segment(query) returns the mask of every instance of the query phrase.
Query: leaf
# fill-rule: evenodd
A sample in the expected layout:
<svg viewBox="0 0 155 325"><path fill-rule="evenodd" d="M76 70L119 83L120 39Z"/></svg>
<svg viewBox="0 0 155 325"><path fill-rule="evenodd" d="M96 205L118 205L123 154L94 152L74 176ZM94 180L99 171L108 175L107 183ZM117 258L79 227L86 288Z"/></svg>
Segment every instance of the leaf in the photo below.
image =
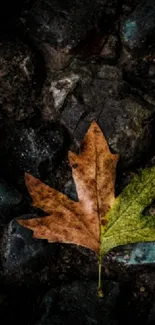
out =
<svg viewBox="0 0 155 325"><path fill-rule="evenodd" d="M155 241L155 216L144 216L142 212L148 206L149 206L155 197L155 166L144 170L139 175L135 176L131 182L117 198L111 209L110 209L106 215L106 220L108 220L106 229L101 226L101 250L102 256L111 249L116 246L123 245L130 243Z"/></svg>
<svg viewBox="0 0 155 325"><path fill-rule="evenodd" d="M114 194L115 173L118 156L110 152L106 141L101 131L95 122L93 122L85 136L81 146L81 151L79 155L69 152L69 158L78 195L79 202L74 202L61 193L43 183L29 174L25 175L26 184L33 201L33 205L40 208L49 214L50 216L25 220L17 220L20 224L32 230L34 237L42 239L48 239L49 242L54 242L73 243L78 245L85 246L100 254L100 258L111 249L117 246L130 243L155 241L155 217L151 216L144 216L142 212L149 205L155 197L155 166L144 170L138 175L134 177L131 182L115 200ZM101 267L98 272L101 273ZM101 277L99 274L99 281Z"/></svg>
<svg viewBox="0 0 155 325"><path fill-rule="evenodd" d="M111 153L109 150L106 140L97 124L93 122L85 136L81 146L81 151L79 155L69 152L69 159L72 170L73 176L76 186L79 201L75 202L71 200L65 195L46 185L39 180L29 174L25 174L25 181L28 189L33 201L33 206L40 208L48 214L48 216L33 219L23 220L17 220L20 224L32 230L34 238L46 239L50 242L55 242L72 243L90 248L99 254L100 246L100 228L101 219L107 212L112 205L115 199L114 195L115 173L118 156ZM103 229L107 222L106 217L101 221L104 224Z"/></svg>

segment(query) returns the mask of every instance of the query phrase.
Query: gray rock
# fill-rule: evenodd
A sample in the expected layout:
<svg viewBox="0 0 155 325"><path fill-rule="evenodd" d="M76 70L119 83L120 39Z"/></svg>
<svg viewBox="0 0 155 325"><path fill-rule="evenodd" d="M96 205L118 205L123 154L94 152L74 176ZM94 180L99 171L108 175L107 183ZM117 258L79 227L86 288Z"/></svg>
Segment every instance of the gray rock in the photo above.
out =
<svg viewBox="0 0 155 325"><path fill-rule="evenodd" d="M69 93L73 93L72 92L76 86L80 78L79 75L71 72L66 74L64 73L60 73L56 75L55 80L53 77L52 81L48 80L44 86L43 95L43 101L44 105L43 112L43 116L44 120L54 120L54 118L58 115L61 110L64 103Z"/></svg>
<svg viewBox="0 0 155 325"><path fill-rule="evenodd" d="M90 33L96 31L97 34L104 34L111 25L110 21L115 17L118 0L113 1L99 0L86 0L82 1L70 0L65 1L59 0L60 1L52 0L42 0L35 3L27 16L27 23L30 37L34 40L37 46L42 53L44 57L48 71L59 70L64 68L68 63L73 53L72 50L83 47L85 42ZM101 35L98 37L102 39Z"/></svg>
<svg viewBox="0 0 155 325"><path fill-rule="evenodd" d="M44 105L42 115L45 120L51 120L58 119L72 131L77 128L80 120L89 112L94 112L96 117L100 112L106 98L119 98L121 92L125 86L122 80L122 73L120 69L116 67L102 64L98 65L93 62L89 64L85 62L75 59L63 73L59 73L53 75L49 78L47 86L45 86L44 91L45 95L43 99Z"/></svg>
<svg viewBox="0 0 155 325"><path fill-rule="evenodd" d="M101 58L102 58L107 61L107 62L116 60L118 56L119 50L119 40L117 36L115 35L110 35L107 40L107 41L103 47L100 54Z"/></svg>
<svg viewBox="0 0 155 325"><path fill-rule="evenodd" d="M14 218L17 214L18 213L22 212L22 204L23 198L19 191L18 191L11 185L7 183L4 179L0 179L0 216L1 214L0 221L3 223L7 223L9 220Z"/></svg>
<svg viewBox="0 0 155 325"><path fill-rule="evenodd" d="M45 182L52 184L52 181L55 177L55 173L62 161L66 156L71 141L68 133L64 127L58 124L45 123L35 120L35 122L11 123L9 122L0 128L0 133L3 140L0 144L0 169L2 174L13 183L17 185L22 191L24 184L24 172L29 172L36 177L40 178Z"/></svg>
<svg viewBox="0 0 155 325"><path fill-rule="evenodd" d="M99 79L106 81L108 82L106 83L110 83L110 86L112 86L110 82L114 81L117 82L121 82L122 76L122 71L117 67L116 66L104 65L103 66L102 64L97 67L97 73L96 78Z"/></svg>
<svg viewBox="0 0 155 325"><path fill-rule="evenodd" d="M61 115L61 120L74 135L76 140L81 141L86 131L89 124L85 122L86 119L90 120L95 119L99 116L101 112L106 99L111 98L119 98L122 90L124 86L122 79L122 75L121 70L116 67L102 64L100 65L93 63L87 66L80 66L80 62L75 62L75 66L73 63L69 68L80 77L77 86L72 93L72 95L68 97L63 108ZM83 129L83 122L86 125ZM88 116L91 115L91 117Z"/></svg>
<svg viewBox="0 0 155 325"><path fill-rule="evenodd" d="M155 91L154 60L154 56L149 46L145 51L141 50L140 54L138 56L134 55L133 54L129 49L124 48L121 52L120 61L119 60L120 66L122 66L124 82L125 80L128 84L130 88L130 93L131 93L137 96L149 104L149 106L155 107Z"/></svg>
<svg viewBox="0 0 155 325"><path fill-rule="evenodd" d="M155 27L154 17L155 13L154 0L144 0L140 2L140 3L137 7L125 20L122 25L122 39L124 44L132 50L137 48L140 49L145 46L147 47L149 41L153 42L153 38L152 37L154 33Z"/></svg>
<svg viewBox="0 0 155 325"><path fill-rule="evenodd" d="M57 1L55 0L49 1L45 1L44 0L35 3L32 9L29 13L28 21L29 27L32 27L30 31L31 37L37 38L45 43L49 43L52 47L56 48L62 48L67 47L71 48L76 46L80 41L84 39L89 31L98 23L102 16L104 12L106 5L106 0L89 1L91 0L77 1L73 1L69 0L65 2L61 0ZM113 3L113 8L116 8L116 0L114 5ZM112 2L109 3L112 5Z"/></svg>
<svg viewBox="0 0 155 325"><path fill-rule="evenodd" d="M9 0L6 1L1 3L0 6L0 14L1 20L0 24L1 23L3 22L3 26L4 26L4 20L6 23L6 19L10 18L17 16L22 13L21 12L23 7L24 6L29 5L31 1L32 0L23 0L22 3L19 4L18 2L14 2L14 4ZM15 10L15 4L17 5Z"/></svg>
<svg viewBox="0 0 155 325"><path fill-rule="evenodd" d="M64 324L72 325L73 323L76 325L82 324L85 325L115 325L117 324L115 312L114 310L119 292L119 287L118 283L112 283L105 286L105 298L102 299L97 296L97 288L96 283L90 281L88 282L75 282L52 289L46 294L42 302L38 311L39 317L37 317L36 325L47 325L51 324L56 325L66 325Z"/></svg>
<svg viewBox="0 0 155 325"><path fill-rule="evenodd" d="M51 91L52 92L54 100L54 107L56 110L60 109L63 105L66 98L69 93L70 92L74 89L79 79L80 79L78 75L71 74L70 76L64 76L57 81L53 81L51 84L50 92Z"/></svg>
<svg viewBox="0 0 155 325"><path fill-rule="evenodd" d="M65 281L72 277L75 279L87 279L88 277L97 276L98 269L97 266L97 256L91 251L84 248L72 245L50 244L45 240L33 239L31 231L19 225L19 224L15 218L5 227L1 241L1 248L0 259L1 263L0 274L0 283L13 285L19 285L23 284L27 286L31 285L35 286L46 285L57 285L61 280ZM29 215L21 215L20 219L36 217L36 215ZM42 211L42 217L44 214Z"/></svg>
<svg viewBox="0 0 155 325"><path fill-rule="evenodd" d="M22 198L22 195L15 189L11 185L7 184L5 180L1 179L0 182L0 209L4 207L4 208L8 206L9 204L12 207L17 205L21 202Z"/></svg>
<svg viewBox="0 0 155 325"><path fill-rule="evenodd" d="M147 156L152 145L153 135L154 113L154 108L150 108L145 102L137 102L137 98L128 95L127 90L127 86L122 79L122 71L117 67L101 64L96 66L92 63L89 67L88 74L87 71L88 67L84 69L72 66L73 71L79 75L79 81L77 86L72 93L67 99L61 113L61 121L70 131L78 142L80 143L84 136L90 124L93 120L97 120L101 128L105 135L112 150L120 154L120 158L121 166L124 168L137 164Z"/></svg>
<svg viewBox="0 0 155 325"><path fill-rule="evenodd" d="M122 166L127 167L142 162L146 157L151 147L153 139L153 127L151 119L152 117L154 121L154 112L148 109L143 105L138 103L132 98L127 98L120 101L108 100L105 102L104 107L99 117L98 122L106 137L111 148L116 152L120 154L120 159Z"/></svg>
<svg viewBox="0 0 155 325"><path fill-rule="evenodd" d="M68 126L67 127L71 132L73 134L78 126L79 122L83 119L86 114L86 109L84 103L79 100L78 97L77 92L80 87L77 87L75 93L74 90L72 94L67 100L67 102L65 106L64 104L64 108L61 114L61 121L64 125Z"/></svg>
<svg viewBox="0 0 155 325"><path fill-rule="evenodd" d="M9 40L5 39L0 41L0 105L1 109L0 114L0 119L7 117L16 120L23 120L36 114L37 106L39 99L41 89L45 74L43 62L39 59L39 54L37 58L32 50L28 46L17 39ZM42 62L42 66L40 63Z"/></svg>
<svg viewBox="0 0 155 325"><path fill-rule="evenodd" d="M22 322L22 325L33 324L34 314L34 310L36 310L37 306L42 299L45 293L45 289L42 294L42 290L40 287L39 289L35 287L35 288L31 287L27 288L19 286L13 287L15 286L10 286L10 288L4 286L3 288L1 285L0 302L0 306L1 324L5 325L13 323L17 325L20 325Z"/></svg>

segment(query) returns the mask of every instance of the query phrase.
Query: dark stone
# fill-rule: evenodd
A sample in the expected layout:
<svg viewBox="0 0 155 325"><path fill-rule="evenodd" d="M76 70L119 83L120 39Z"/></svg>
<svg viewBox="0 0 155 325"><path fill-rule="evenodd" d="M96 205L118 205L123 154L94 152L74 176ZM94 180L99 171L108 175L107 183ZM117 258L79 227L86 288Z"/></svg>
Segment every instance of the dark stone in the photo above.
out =
<svg viewBox="0 0 155 325"><path fill-rule="evenodd" d="M155 11L154 0L144 0L140 2L140 3L137 7L125 20L122 25L122 39L124 44L131 49L139 49L145 46L147 47L150 42L152 46L153 44L153 37L155 29L155 21L154 19L155 15Z"/></svg>
<svg viewBox="0 0 155 325"><path fill-rule="evenodd" d="M149 46L145 51L141 50L140 54L137 56L138 55L133 55L130 50L124 48L122 52L121 51L120 64L121 68L122 66L124 81L128 82L129 88L131 93L137 96L143 100L148 103L149 106L155 107L155 90L154 65L155 67L154 60L154 55L153 50L151 50Z"/></svg>
<svg viewBox="0 0 155 325"><path fill-rule="evenodd" d="M32 116L36 114L37 108L39 104L39 98L45 74L43 67L43 63L39 55L36 57L32 49L26 44L15 38L10 38L6 37L0 41L0 91L0 119L8 117L14 120L22 120Z"/></svg>
<svg viewBox="0 0 155 325"><path fill-rule="evenodd" d="M120 58L120 64L123 69L123 74L124 78L130 85L130 92L136 94L142 98L151 105L155 108L155 100L154 91L155 87L154 72L154 31L155 27L154 20L155 12L154 5L154 1L150 0L148 1L142 0L137 6L135 10L129 15L125 19L122 25L122 41L123 45Z"/></svg>
<svg viewBox="0 0 155 325"><path fill-rule="evenodd" d="M36 177L41 179L51 185L52 181L55 177L56 171L62 161L66 156L68 148L70 144L70 138L67 132L63 126L56 124L38 122L36 120L33 122L26 122L6 123L0 129L1 138L3 138L3 142L0 143L0 172L3 176L22 190L25 188L24 183L24 172L29 172Z"/></svg>
<svg viewBox="0 0 155 325"><path fill-rule="evenodd" d="M97 258L95 254L88 249L72 245L50 244L45 240L34 239L30 230L20 226L16 219L14 219L5 227L1 241L1 257L0 280L0 284L19 285L23 284L27 286L31 285L35 286L46 285L56 285L60 283L60 281L65 281L71 279L85 279L90 278L93 276L97 277ZM21 215L20 219L37 217L35 215Z"/></svg>
<svg viewBox="0 0 155 325"><path fill-rule="evenodd" d="M22 212L21 208L21 204L23 200L23 198L21 194L11 185L6 182L5 180L1 179L0 180L0 216L1 214L0 221L3 223L5 223L14 218L17 214L18 213Z"/></svg>
<svg viewBox="0 0 155 325"><path fill-rule="evenodd" d="M20 3L17 1L12 2L11 0L6 0L8 1L2 1L0 5L0 14L1 20L0 24L1 24L3 20L3 25L5 24L6 20L7 19L14 16L20 16L21 12L23 7L26 7L31 4L33 0L22 0Z"/></svg>
<svg viewBox="0 0 155 325"><path fill-rule="evenodd" d="M81 141L83 138L88 127L89 123L85 123L85 118L91 121L93 119L97 119L101 112L104 104L107 98L119 98L124 85L122 78L121 70L116 67L100 64L102 65L97 65L93 62L89 65L90 64L81 66L81 62L76 61L72 63L69 69L78 77L79 76L78 82L76 87L70 97L69 95L64 105L63 110L61 114L61 120L74 135L77 141ZM71 112L71 110L74 106L74 111ZM90 113L91 118L87 117ZM84 122L85 127L81 126Z"/></svg>
<svg viewBox="0 0 155 325"><path fill-rule="evenodd" d="M1 179L0 182L0 204L1 208L6 207L9 203L11 206L18 205L21 201L22 197L20 193L11 186L8 185L5 181Z"/></svg>
<svg viewBox="0 0 155 325"><path fill-rule="evenodd" d="M137 164L146 158L150 151L153 142L154 108L139 100L133 96L129 97L126 83L123 82L122 73L119 68L112 66L100 64L100 65L92 63L86 68L77 65L73 65L69 68L79 77L78 83L71 95L66 98L67 99L63 106L63 111L61 108L61 122L65 124L77 141L81 142L90 124L93 120L97 120L102 130L105 135L112 150L120 154L121 167L125 168ZM74 112L72 110L74 106Z"/></svg>
<svg viewBox="0 0 155 325"><path fill-rule="evenodd" d="M154 270L147 269L146 272L138 273L137 277L128 282L122 284L120 288L120 294L118 299L116 308L118 312L118 321L122 324L127 323L125 324L130 324L135 322L136 324L147 325L148 318L150 310L152 306L154 296L155 284L155 275ZM120 306L122 312L118 311Z"/></svg>
<svg viewBox="0 0 155 325"><path fill-rule="evenodd" d="M147 325L154 325L155 321L155 298L154 296L153 302L148 315L148 320Z"/></svg>
<svg viewBox="0 0 155 325"><path fill-rule="evenodd" d="M63 111L61 115L61 120L73 134L82 118L86 115L85 107L84 103L79 101L76 94L78 90L78 86L76 90L76 91L72 93L70 97L68 99Z"/></svg>
<svg viewBox="0 0 155 325"><path fill-rule="evenodd" d="M12 286L6 287L1 286L0 299L0 306L1 324L5 325L13 323L14 324L18 325L22 324L24 325L33 324L34 314L34 312L40 303L47 289L32 287L27 288L19 286L15 286L17 287L15 288Z"/></svg>
<svg viewBox="0 0 155 325"><path fill-rule="evenodd" d="M122 73L120 69L116 67L102 64L100 65L93 61L87 64L87 62L75 59L65 71L52 76L52 80L48 82L48 87L44 90L46 94L43 100L44 104L43 112L42 113L44 120L60 119L61 122L66 125L68 129L72 132L77 128L79 123L89 113L93 113L95 120L102 110L103 104L107 98L120 98L120 94L126 86L122 79ZM78 140L82 140L78 134ZM82 136L84 136L84 132Z"/></svg>
<svg viewBox="0 0 155 325"><path fill-rule="evenodd" d="M52 47L57 48L62 48L66 47L71 48L76 46L80 41L84 39L89 31L95 27L99 22L104 12L106 0L89 1L91 0L77 1L73 1L69 0L65 1L59 0L45 1L44 0L35 3L32 9L29 13L28 20L29 27L31 27L30 32L31 37L34 37L45 43L49 43ZM117 0L113 5L113 9L116 8Z"/></svg>
<svg viewBox="0 0 155 325"><path fill-rule="evenodd" d="M41 52L45 60L48 72L51 71L60 70L67 66L71 56L82 53L87 56L88 56L92 53L100 52L103 41L103 36L111 26L111 22L114 18L116 14L118 0L111 0L107 2L106 0L86 0L82 1L70 0L65 1L59 0L60 1L52 0L42 0L39 2L35 2L32 8L28 13L26 18L29 34Z"/></svg>
<svg viewBox="0 0 155 325"><path fill-rule="evenodd" d="M100 54L101 58L108 62L112 62L116 61L119 55L119 51L120 47L119 40L117 36L118 35L110 35L107 40L105 44L102 49Z"/></svg>
<svg viewBox="0 0 155 325"><path fill-rule="evenodd" d="M119 287L118 283L111 282L111 284L105 285L105 289L104 298L99 298L97 295L97 286L95 282L86 282L75 282L52 289L46 294L43 300L37 313L35 325L46 325L50 324L57 325L66 325L64 324L72 325L73 323L76 325L82 324L85 325L116 325L117 323L115 314L114 310L119 292Z"/></svg>
<svg viewBox="0 0 155 325"><path fill-rule="evenodd" d="M102 111L98 120L98 122L106 137L111 148L116 152L120 154L120 163L122 167L128 167L146 161L147 155L149 155L152 146L153 140L153 131L154 111L149 110L142 104L136 102L134 98L130 97L120 101L108 100L105 103Z"/></svg>

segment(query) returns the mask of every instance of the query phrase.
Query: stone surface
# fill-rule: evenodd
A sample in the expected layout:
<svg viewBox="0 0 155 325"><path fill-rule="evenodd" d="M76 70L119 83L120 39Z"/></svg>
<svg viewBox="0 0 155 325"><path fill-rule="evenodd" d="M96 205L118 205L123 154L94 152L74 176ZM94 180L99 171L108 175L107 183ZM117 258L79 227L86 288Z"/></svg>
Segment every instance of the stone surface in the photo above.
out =
<svg viewBox="0 0 155 325"><path fill-rule="evenodd" d="M23 198L19 191L18 191L11 185L7 183L4 179L0 179L0 213L1 217L0 218L0 222L5 223L5 224L16 216L18 212L19 213L22 212L22 208L25 206L22 207L22 204Z"/></svg>
<svg viewBox="0 0 155 325"><path fill-rule="evenodd" d="M11 0L6 0L8 1L1 2L0 7L0 14L1 20L0 25L3 22L4 25L6 20L7 19L13 16L19 16L21 13L23 6L26 7L32 3L32 0L22 0L19 4L16 0L13 4Z"/></svg>
<svg viewBox="0 0 155 325"><path fill-rule="evenodd" d="M83 120L85 116L91 113L96 120L102 109L103 104L107 98L119 98L121 93L126 86L122 79L122 73L120 69L116 67L102 64L96 64L92 61L88 65L86 61L76 59L71 62L70 66L61 73L52 76L52 80L44 90L46 94L44 98L43 118L46 120L60 119L63 124L67 125L70 131L74 131L78 126L79 122ZM62 84L66 79L67 84L62 88ZM81 134L77 134L78 140L82 139ZM57 97L58 91L60 96L59 97L60 103L58 103ZM62 75L64 75L64 80L62 80ZM84 136L85 129L82 135Z"/></svg>
<svg viewBox="0 0 155 325"><path fill-rule="evenodd" d="M70 97L69 95L64 105L61 115L61 120L69 129L73 134L78 141L82 140L87 129L89 125L89 122L85 122L85 118L91 121L93 119L97 119L101 112L104 104L107 98L119 98L121 92L125 86L122 80L121 70L115 67L107 65L98 65L93 62L87 65L80 61L74 61L68 69L72 71L79 77L79 80L77 86L72 93ZM71 112L72 107L75 109Z"/></svg>
<svg viewBox="0 0 155 325"><path fill-rule="evenodd" d="M70 144L70 138L67 132L63 126L57 124L45 123L35 120L34 122L12 123L7 123L0 128L0 133L3 140L0 144L0 171L3 176L11 182L17 185L21 189L23 189L24 183L24 172L29 172L33 175L42 179L43 181L51 184L57 169L67 154L67 150Z"/></svg>
<svg viewBox="0 0 155 325"><path fill-rule="evenodd" d="M51 324L55 325L66 324L70 325L74 323L76 325L82 324L85 325L114 325L118 324L116 320L114 309L119 291L119 287L118 283L112 283L109 285L105 286L105 299L102 299L97 296L97 286L95 282L89 282L75 282L52 289L46 294L44 298L38 311L37 319L34 325L46 325Z"/></svg>
<svg viewBox="0 0 155 325"><path fill-rule="evenodd" d="M37 109L37 106L39 102L39 98L45 74L43 67L39 64L41 63L40 59L36 58L35 53L29 48L27 44L22 42L18 39L12 38L8 39L7 37L0 40L0 119L7 117L16 120L22 120L35 114Z"/></svg>
<svg viewBox="0 0 155 325"><path fill-rule="evenodd" d="M78 82L80 78L79 75L71 72L66 74L66 76L64 72L63 73L59 73L54 80L50 81L50 80L44 85L43 96L43 102L44 106L43 115L44 120L48 120L46 121L53 120L57 117L62 108L63 105L69 93L72 93Z"/></svg>
<svg viewBox="0 0 155 325"><path fill-rule="evenodd" d="M118 320L122 325L123 323L130 324L134 322L138 324L148 325L148 316L151 308L154 296L155 281L154 270L148 269L147 270L140 273L137 273L137 277L133 278L131 282L122 283L122 284L120 288L120 298L117 302L118 304L116 308L120 308L119 307L121 303L121 311L120 313L118 309ZM128 301L129 303L126 302Z"/></svg>
<svg viewBox="0 0 155 325"><path fill-rule="evenodd" d="M84 68L80 67L79 63L71 67L71 68L79 77L78 85L67 99L61 114L61 120L71 132L77 141L81 142L92 120L97 120L101 128L105 135L112 150L120 154L120 160L123 167L128 167L136 164L145 159L151 148L154 135L153 131L154 119L154 108L150 108L144 101L138 101L138 98L129 95L127 86L122 79L122 71L116 67L102 64L98 65L97 64L94 70L94 62L89 66Z"/></svg>
<svg viewBox="0 0 155 325"><path fill-rule="evenodd" d="M102 58L108 62L115 61L116 61L119 55L119 40L117 36L118 35L110 35L107 40L101 51L100 55L101 57Z"/></svg>
<svg viewBox="0 0 155 325"><path fill-rule="evenodd" d="M132 165L137 164L143 161L149 153L153 139L153 135L152 131L153 123L151 127L151 115L153 118L154 113L141 104L137 103L133 98L127 98L121 101L107 100L102 111L98 120L100 126L108 140L109 144L114 151L120 154L120 162L124 167L128 167Z"/></svg>
<svg viewBox="0 0 155 325"><path fill-rule="evenodd" d="M131 49L136 49L136 48L140 49L144 46L147 46L150 41L152 45L153 41L152 37L154 33L155 27L154 18L155 12L154 1L152 0L143 0L136 8L125 20L122 25L122 35L123 43L128 47Z"/></svg>
<svg viewBox="0 0 155 325"><path fill-rule="evenodd" d="M42 299L46 291L45 289L39 288L39 289L35 287L35 289L32 287L27 288L20 286L18 287L10 286L10 291L9 289L2 286L1 285L0 300L0 306L1 324L5 325L13 323L17 325L23 324L24 325L31 324L29 323L33 324L34 314L34 312Z"/></svg>
<svg viewBox="0 0 155 325"><path fill-rule="evenodd" d="M72 245L49 244L46 240L38 240L33 238L31 231L19 225L16 219L13 219L4 229L1 241L1 249L0 258L1 262L0 283L14 285L19 285L23 284L27 286L31 285L35 286L44 285L55 285L61 281L65 281L72 278L85 279L97 275L97 260L95 254L89 250ZM19 218L31 218L36 217L36 215L23 215ZM45 215L42 211L41 216Z"/></svg>
<svg viewBox="0 0 155 325"><path fill-rule="evenodd" d="M50 1L45 1L43 0L35 3L32 9L29 13L28 20L29 26L31 26L31 36L38 38L44 42L51 44L55 48L62 48L66 47L71 48L76 46L79 42L85 38L88 32L96 26L99 22L104 12L106 0L89 1L91 0L78 1L74 1L68 0L65 2L61 0L57 1L54 0ZM113 9L116 8L116 0L113 5ZM109 3L112 5L112 2Z"/></svg>
<svg viewBox="0 0 155 325"><path fill-rule="evenodd" d="M68 63L73 54L84 53L84 55L88 56L92 53L98 53L102 47L103 39L105 35L111 26L111 23L116 15L118 2L117 0L111 0L107 2L106 0L93 0L75 1L68 0L64 2L63 0L55 1L56 0L48 1L42 0L39 2L35 2L31 9L29 11L26 16L26 27L29 31L29 35L33 40L41 52L43 56L49 71L54 71L63 69Z"/></svg>

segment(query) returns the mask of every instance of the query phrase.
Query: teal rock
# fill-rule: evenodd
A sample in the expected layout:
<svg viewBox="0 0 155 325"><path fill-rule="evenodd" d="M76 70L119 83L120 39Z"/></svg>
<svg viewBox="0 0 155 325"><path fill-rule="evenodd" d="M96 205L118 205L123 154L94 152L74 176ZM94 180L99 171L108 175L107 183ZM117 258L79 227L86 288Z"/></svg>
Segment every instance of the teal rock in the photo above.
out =
<svg viewBox="0 0 155 325"><path fill-rule="evenodd" d="M141 243L124 246L123 247L123 251L122 249L117 258L117 259L119 262L124 263L130 265L135 265L154 264L155 262L155 242L150 242L148 243Z"/></svg>
<svg viewBox="0 0 155 325"><path fill-rule="evenodd" d="M124 44L125 45L131 49L140 48L144 45L145 42L148 43L150 38L152 43L152 36L154 32L155 28L155 4L154 0L143 0L124 22L123 21L121 32L122 36L122 40Z"/></svg>

